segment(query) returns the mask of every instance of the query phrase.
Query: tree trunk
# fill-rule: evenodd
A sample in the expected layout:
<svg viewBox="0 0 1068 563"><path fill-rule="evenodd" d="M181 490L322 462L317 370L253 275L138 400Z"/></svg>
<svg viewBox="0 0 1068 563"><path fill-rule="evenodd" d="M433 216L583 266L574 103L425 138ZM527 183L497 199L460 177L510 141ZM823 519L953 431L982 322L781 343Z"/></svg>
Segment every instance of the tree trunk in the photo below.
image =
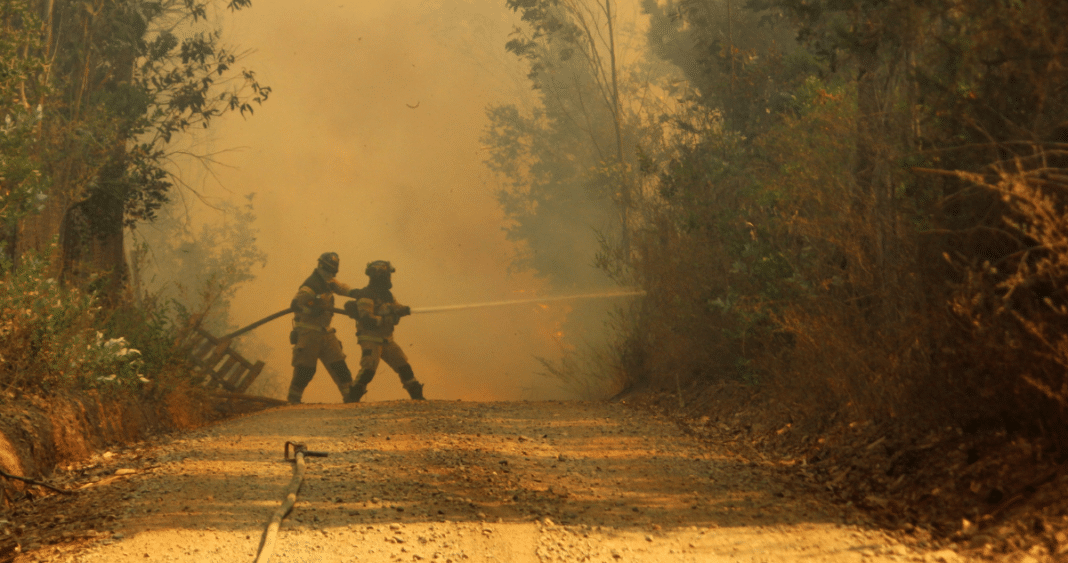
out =
<svg viewBox="0 0 1068 563"><path fill-rule="evenodd" d="M881 296L877 310L871 312L881 321L887 323L899 322L907 304L894 297L903 291L900 276L904 250L898 229L898 210L895 205L892 180L890 176L891 143L900 137L891 134L888 112L881 97L889 95L879 83L881 77L888 85L887 75L891 70L882 63L879 54L879 42L873 31L857 51L858 70L857 87L857 140L854 176L858 190L857 199L860 204L861 220L869 226L864 245L872 271L872 288Z"/></svg>
<svg viewBox="0 0 1068 563"><path fill-rule="evenodd" d="M871 40L859 48L857 55L858 66L857 83L857 107L858 113L857 124L856 153L854 169L854 176L858 190L858 198L863 202L870 202L873 196L878 197L876 193L877 189L874 184L877 148L876 143L880 136L880 124L876 79L878 72L878 42ZM861 203L866 207L868 203Z"/></svg>
<svg viewBox="0 0 1068 563"><path fill-rule="evenodd" d="M611 5L611 0L605 0L605 10L608 30L610 69L612 100L612 113L616 143L617 161L619 166L621 187L620 208L622 257L624 261L624 267L629 267L631 255L631 245L629 225L629 217L632 204L632 190L630 175L626 173L624 157L618 85L616 54L614 38L614 29Z"/></svg>
<svg viewBox="0 0 1068 563"><path fill-rule="evenodd" d="M125 213L132 187L126 173L129 163L127 145L129 138L128 123L123 123L116 131L100 169L95 174L95 185L76 203L68 207L63 226L62 272L64 279L79 285L89 284L98 292L105 306L117 304L125 289L129 274L125 256L124 237ZM103 85L89 86L91 49L81 54L85 59L85 72L79 84L83 92L89 87L105 90L120 88L133 80L137 46L131 43L115 42L113 50L106 56L112 70ZM122 18L120 11L90 14L85 29L88 38L97 33L109 33L109 26L93 26L92 18ZM114 113L121 118L127 117L105 103L99 108Z"/></svg>
<svg viewBox="0 0 1068 563"><path fill-rule="evenodd" d="M110 162L98 175L98 188L86 199L69 207L64 219L62 243L62 275L65 280L76 285L90 284L99 292L105 304L116 303L124 290L128 277L128 269L125 257L124 234L124 215L127 186L124 179L126 163L124 143L117 143Z"/></svg>
<svg viewBox="0 0 1068 563"><path fill-rule="evenodd" d="M53 277L59 275L59 262L60 254L58 238L65 210L69 204L61 190L53 190L47 199L42 202L42 207L39 211L30 213L20 220L13 230L14 239L11 249L13 262L17 266L26 253L33 253L49 261L50 266L46 270L46 275Z"/></svg>

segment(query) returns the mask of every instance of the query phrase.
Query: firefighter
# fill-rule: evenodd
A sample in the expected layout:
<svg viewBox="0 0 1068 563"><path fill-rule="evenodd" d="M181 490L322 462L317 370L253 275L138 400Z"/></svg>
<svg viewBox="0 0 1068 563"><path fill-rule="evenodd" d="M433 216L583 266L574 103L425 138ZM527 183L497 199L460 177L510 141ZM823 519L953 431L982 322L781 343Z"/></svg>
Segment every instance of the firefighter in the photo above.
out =
<svg viewBox="0 0 1068 563"><path fill-rule="evenodd" d="M368 264L365 271L369 278L369 284L364 288L353 291L354 300L345 304L345 312L356 320L358 342L361 348L360 370L347 398L348 402L358 402L365 393L367 385L372 381L380 360L385 361L398 375L403 386L413 400L423 400L423 384L417 381L406 356L393 337L394 328L400 318L411 313L410 307L397 304L391 292L391 275L395 270L388 261L378 260Z"/></svg>
<svg viewBox="0 0 1068 563"><path fill-rule="evenodd" d="M342 398L347 401L352 378L341 344L330 325L333 316L334 294L351 296L355 291L335 278L339 268L339 255L332 252L326 252L319 257L317 266L313 272L303 283L290 304L295 314L290 340L293 345L292 365L294 369L287 399L291 404L300 404L303 392L314 376L318 361L322 361L341 394Z"/></svg>

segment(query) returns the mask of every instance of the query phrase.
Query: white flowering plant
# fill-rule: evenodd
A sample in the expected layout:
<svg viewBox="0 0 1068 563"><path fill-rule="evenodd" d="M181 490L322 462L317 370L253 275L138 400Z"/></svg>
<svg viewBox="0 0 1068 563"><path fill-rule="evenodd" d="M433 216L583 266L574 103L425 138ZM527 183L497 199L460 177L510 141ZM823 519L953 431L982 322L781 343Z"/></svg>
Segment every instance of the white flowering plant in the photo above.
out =
<svg viewBox="0 0 1068 563"><path fill-rule="evenodd" d="M82 384L89 387L118 386L124 385L137 386L151 382L144 374L145 364L141 351L135 348L123 337L105 339L104 333L97 331L93 342L87 345L78 371L82 374Z"/></svg>

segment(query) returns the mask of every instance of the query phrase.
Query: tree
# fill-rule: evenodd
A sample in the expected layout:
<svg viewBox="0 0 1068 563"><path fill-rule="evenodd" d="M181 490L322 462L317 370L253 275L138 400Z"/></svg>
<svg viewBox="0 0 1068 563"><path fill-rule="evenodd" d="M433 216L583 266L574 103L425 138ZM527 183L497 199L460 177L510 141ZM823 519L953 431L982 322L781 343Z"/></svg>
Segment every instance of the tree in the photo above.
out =
<svg viewBox="0 0 1068 563"><path fill-rule="evenodd" d="M26 87L28 81L46 71L47 61L41 51L40 23L30 5L18 0L3 0L0 4L0 227L0 243L4 244L5 254L10 254L19 222L29 213L36 211L47 197L47 180L43 175L43 154L45 146L39 133L43 116L41 107L34 104L37 100L28 95Z"/></svg>
<svg viewBox="0 0 1068 563"><path fill-rule="evenodd" d="M216 334L225 334L237 328L230 324L229 309L231 301L239 288L255 279L254 269L265 266L267 257L257 246L253 202L254 194L249 194L244 204L220 203L215 206L222 220L207 223L196 229L190 225L190 219L174 202L162 207L160 219L139 229L132 271L135 288L161 303L176 307L187 317L200 316L200 326Z"/></svg>
<svg viewBox="0 0 1068 563"><path fill-rule="evenodd" d="M491 125L483 140L492 149L488 164L506 183L499 196L505 215L513 222L508 229L510 239L526 243L526 252L517 263L521 267L529 267L558 285L578 285L582 276L591 277L590 266L604 241L620 256L627 257L635 221L631 214L639 190L634 173L639 149L656 137L651 118L658 101L653 82L664 70L624 48L611 0L598 2L540 0L536 1L511 1L506 5L520 13L528 28L516 30L505 49L529 61L531 86L538 92L538 105L527 114L511 105L489 108ZM627 65L624 61L629 56L635 60Z"/></svg>
<svg viewBox="0 0 1068 563"><path fill-rule="evenodd" d="M1006 409L1025 413L1038 428L1064 427L1066 341L1059 336L1068 307L1064 276L1063 214L1068 163L1068 69L1066 65L1068 4L1052 0L1001 1L753 0L746 7L760 12L730 18L712 9L724 3L683 0L665 5L646 3L653 20L650 42L664 57L682 63L698 92L692 112L674 117L695 133L666 160L654 160L647 168L657 173L659 216L639 243L638 276L649 295L627 349L638 361L632 375L706 372L716 355L756 367L754 381L817 412L851 408L867 417L899 417L919 410L930 422L990 417ZM777 59L770 41L739 51L738 21L752 20L767 16L796 35L795 64L744 63ZM679 361L661 350L682 338L681 354L696 361ZM721 361L710 377L731 372ZM758 77L749 90L742 76ZM758 105L731 96L740 92Z"/></svg>
<svg viewBox="0 0 1068 563"><path fill-rule="evenodd" d="M710 110L722 112L728 127L752 136L765 127L773 126L778 116L790 109L792 92L808 77L820 71L820 64L794 41L792 28L778 15L744 9L737 0L669 0L665 2L643 0L641 9L651 17L647 35L649 47L656 55L678 67L695 92L695 100Z"/></svg>
<svg viewBox="0 0 1068 563"><path fill-rule="evenodd" d="M191 127L208 127L213 119L229 112L247 113L268 97L271 89L258 83L252 70L235 70L239 54L222 44L221 32L210 29L206 21L212 3L196 0L135 1L97 0L87 3L70 0L49 0L38 5L36 56L48 62L40 73L23 75L20 86L25 103L39 107L40 123L33 133L41 146L40 170L47 191L42 210L21 220L18 231L10 235L8 251L16 258L27 250L44 248L48 241L59 234L62 256L52 256L64 280L82 283L102 273L101 287L114 296L126 279L124 229L152 219L176 184L167 163L173 140ZM227 7L234 11L250 6L249 0L231 0Z"/></svg>

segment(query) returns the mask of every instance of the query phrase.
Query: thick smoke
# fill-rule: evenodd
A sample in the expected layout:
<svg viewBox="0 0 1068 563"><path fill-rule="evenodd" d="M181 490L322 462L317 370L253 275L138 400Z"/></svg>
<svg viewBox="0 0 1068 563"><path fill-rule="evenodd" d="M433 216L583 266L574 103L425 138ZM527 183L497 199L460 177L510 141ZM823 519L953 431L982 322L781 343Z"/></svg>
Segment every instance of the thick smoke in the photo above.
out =
<svg viewBox="0 0 1068 563"><path fill-rule="evenodd" d="M322 252L333 251L341 255L339 279L355 287L365 285L364 264L377 259L390 260L395 265L394 292L399 301L414 307L523 298L538 294L541 284L529 274L508 272L515 248L504 238L494 179L482 164L484 153L479 145L487 104L504 102L530 103L524 66L502 48L516 20L500 1L338 1L311 7L278 0L257 0L252 8L226 20L226 33L235 43L255 49L240 62L273 88L271 99L250 118L221 123L215 134L215 147L239 149L219 157L226 166L214 170L219 183L234 195L254 192L260 247L268 256L267 265L233 300L232 322L242 326L285 307ZM560 355L554 336L569 310L568 304L478 310L405 318L396 334L429 398L474 400L560 397L562 392L554 381L537 375L542 369L534 357ZM256 330L259 338L275 347L265 360L280 376L256 386L260 393L282 397L290 375L289 320L280 320ZM364 400L398 399L406 396L393 372L383 363ZM337 402L341 399L322 366L305 395L305 401ZM359 368L353 321L335 316L334 325L346 349L353 373Z"/></svg>

